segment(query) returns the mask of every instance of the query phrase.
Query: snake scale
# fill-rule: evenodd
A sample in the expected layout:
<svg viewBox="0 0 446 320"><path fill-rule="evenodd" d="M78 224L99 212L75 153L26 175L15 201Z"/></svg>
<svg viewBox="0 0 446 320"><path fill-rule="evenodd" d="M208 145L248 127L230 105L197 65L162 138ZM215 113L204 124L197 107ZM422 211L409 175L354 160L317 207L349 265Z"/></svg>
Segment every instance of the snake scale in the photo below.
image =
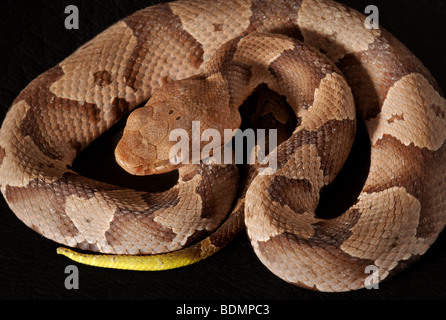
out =
<svg viewBox="0 0 446 320"><path fill-rule="evenodd" d="M67 58L32 81L16 98L7 114L0 131L0 186L5 199L18 218L35 231L63 245L102 254L90 255L61 248L59 252L79 261L97 266L141 270L159 270L178 267L200 261L221 249L245 228L257 257L275 274L289 283L319 291L337 292L364 288L367 266L375 266L380 282L404 269L423 255L443 230L446 220L446 102L436 81L417 58L384 28L369 29L364 26L365 16L341 4L328 0L180 0L143 9L116 23L82 46ZM168 156L173 143L168 134L178 127L190 132L192 121L200 120L201 128L237 129L242 123L238 107L262 84L286 99L297 120L293 133L269 155L277 156L277 170L269 174L252 174L244 184L234 164L203 163L179 166ZM128 172L138 175L161 173L178 168L179 178L175 186L164 192L152 193L124 188L83 177L72 170L73 159L93 141L135 108L130 115L122 138L116 148L116 160ZM322 189L331 183L345 162L355 135L357 115L365 124L371 144L369 173L357 200L345 213L333 219L320 219L315 214Z"/></svg>

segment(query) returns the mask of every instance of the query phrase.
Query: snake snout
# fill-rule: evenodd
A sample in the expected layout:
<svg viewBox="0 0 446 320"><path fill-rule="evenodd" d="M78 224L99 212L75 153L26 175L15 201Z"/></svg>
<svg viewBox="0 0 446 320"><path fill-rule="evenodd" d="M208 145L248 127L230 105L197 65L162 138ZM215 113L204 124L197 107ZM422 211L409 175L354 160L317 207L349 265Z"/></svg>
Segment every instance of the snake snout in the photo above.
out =
<svg viewBox="0 0 446 320"><path fill-rule="evenodd" d="M139 132L140 131L125 130L124 134L115 149L115 158L118 164L127 172L134 175L148 175L156 173L155 170L150 170L154 161L156 160L156 151L155 147L143 143L143 138Z"/></svg>
<svg viewBox="0 0 446 320"><path fill-rule="evenodd" d="M164 173L177 169L181 164L177 155L169 159L163 159L164 153L160 152L160 148L148 142L144 135L138 130L125 130L123 136L116 147L115 152L115 158L117 162L124 170L133 175L148 175Z"/></svg>

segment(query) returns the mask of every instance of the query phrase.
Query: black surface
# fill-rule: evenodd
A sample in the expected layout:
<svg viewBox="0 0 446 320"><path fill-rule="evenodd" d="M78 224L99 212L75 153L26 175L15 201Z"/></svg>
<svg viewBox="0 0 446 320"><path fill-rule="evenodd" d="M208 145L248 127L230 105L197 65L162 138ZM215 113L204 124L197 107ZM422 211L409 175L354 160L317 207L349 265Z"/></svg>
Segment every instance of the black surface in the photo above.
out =
<svg viewBox="0 0 446 320"><path fill-rule="evenodd" d="M7 299L172 299L284 299L310 299L314 300L339 299L442 299L446 297L446 237L444 233L420 261L407 270L388 281L381 284L379 290L367 290L338 294L319 293L292 286L277 278L264 267L255 256L244 233L220 253L200 263L180 269L162 272L135 272L100 269L76 264L56 254L57 244L42 237L28 228L15 217L1 197L0 202L0 298ZM4 117L13 100L28 83L41 73L59 62L82 44L117 20L154 2L141 0L89 1L72 0L42 1L2 0L0 7L0 105L0 120ZM379 0L372 3L380 8L380 22L412 50L432 72L442 87L446 89L445 60L446 1ZM87 161L90 155L97 158L97 153L85 153L77 163L78 169L93 175L101 168L113 176L118 176L109 155L118 134L108 134L98 146L103 146L104 163L92 168ZM71 4L77 5L80 11L80 30L68 30L64 29L65 7ZM64 285L65 277L65 266L75 264L79 269L79 290L67 290ZM371 2L363 0L343 2L361 11Z"/></svg>

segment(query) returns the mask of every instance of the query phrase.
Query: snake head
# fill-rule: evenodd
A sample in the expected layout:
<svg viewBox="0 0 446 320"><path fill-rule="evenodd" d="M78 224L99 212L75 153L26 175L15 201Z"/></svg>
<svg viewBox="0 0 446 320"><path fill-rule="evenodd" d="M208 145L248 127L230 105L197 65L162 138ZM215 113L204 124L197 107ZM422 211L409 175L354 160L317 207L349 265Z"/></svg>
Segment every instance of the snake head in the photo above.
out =
<svg viewBox="0 0 446 320"><path fill-rule="evenodd" d="M147 106L136 110L129 116L123 135L115 150L115 156L116 160L121 167L131 174L136 175L147 175L166 172L174 169L174 166L170 166L169 161L163 161L159 159L165 154L165 150L166 145L165 138L168 132L168 124L164 121L158 121L154 120L154 109Z"/></svg>
<svg viewBox="0 0 446 320"><path fill-rule="evenodd" d="M164 173L179 168L185 163L196 163L197 159L192 159L193 155L198 153L191 152L195 144L200 147L199 157L201 155L201 151L209 142L200 140L202 133L207 129L214 129L220 133L221 141L219 145L226 143L223 138L225 129L237 129L240 125L241 119L238 110L231 110L228 103L229 98L221 94L222 90L206 78L197 76L191 78L167 83L155 92L145 106L134 111L130 114L122 137L115 150L115 156L118 164L128 172L135 175L146 175ZM177 152L178 148L179 143L183 143L183 148ZM184 141L186 141L187 152L182 153L185 149ZM182 133L179 138L178 132Z"/></svg>

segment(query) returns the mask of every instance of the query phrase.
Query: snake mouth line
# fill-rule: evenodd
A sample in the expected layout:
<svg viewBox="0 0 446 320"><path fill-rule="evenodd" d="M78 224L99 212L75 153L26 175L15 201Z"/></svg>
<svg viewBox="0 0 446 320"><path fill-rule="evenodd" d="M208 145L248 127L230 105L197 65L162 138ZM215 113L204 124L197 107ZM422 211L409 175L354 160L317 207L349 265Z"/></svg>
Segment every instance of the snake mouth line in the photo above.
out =
<svg viewBox="0 0 446 320"><path fill-rule="evenodd" d="M166 173L174 170L180 168L181 164L177 162L173 162L177 160L173 158L172 159L156 161L153 166L149 167L144 165L140 165L132 167L130 171L134 174L143 176L144 175L149 175Z"/></svg>

